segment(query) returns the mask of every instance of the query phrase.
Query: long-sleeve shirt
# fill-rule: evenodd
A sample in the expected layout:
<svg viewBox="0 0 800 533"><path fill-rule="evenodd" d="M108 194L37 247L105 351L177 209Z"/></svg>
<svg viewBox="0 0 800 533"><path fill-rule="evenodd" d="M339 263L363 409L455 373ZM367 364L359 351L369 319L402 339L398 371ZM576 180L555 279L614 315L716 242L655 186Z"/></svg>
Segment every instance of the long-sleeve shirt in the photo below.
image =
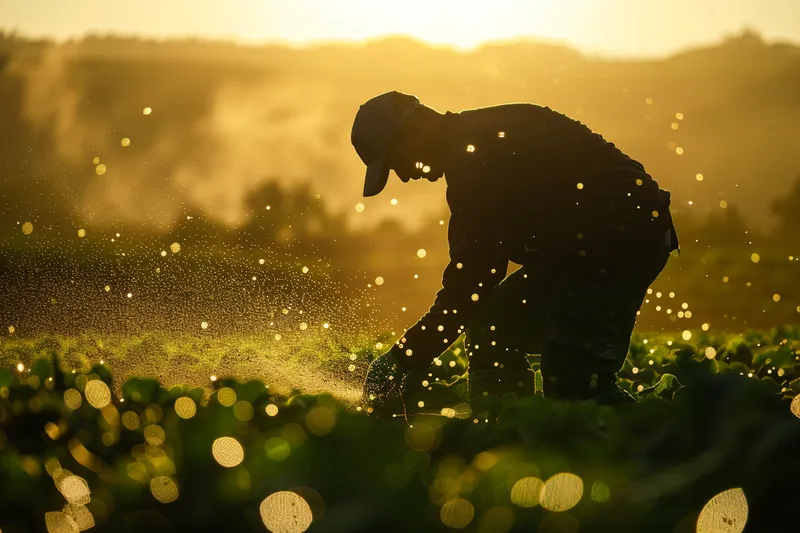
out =
<svg viewBox="0 0 800 533"><path fill-rule="evenodd" d="M667 227L669 215L663 192L639 162L632 159L583 124L549 108L528 104L508 104L447 114L444 120L444 171L447 184L447 199L451 214L448 231L450 261L443 273L442 285L431 308L390 349L404 369L423 370L464 332L481 306L504 277L509 261L524 265L535 259L564 263L583 261L634 247L637 242L652 238Z"/></svg>

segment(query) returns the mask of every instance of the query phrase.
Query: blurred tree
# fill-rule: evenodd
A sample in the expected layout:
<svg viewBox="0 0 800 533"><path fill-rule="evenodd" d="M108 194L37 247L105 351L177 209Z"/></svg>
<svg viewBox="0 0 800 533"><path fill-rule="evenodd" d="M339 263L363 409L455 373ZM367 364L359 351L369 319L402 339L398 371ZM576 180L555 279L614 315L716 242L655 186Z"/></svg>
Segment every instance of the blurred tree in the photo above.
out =
<svg viewBox="0 0 800 533"><path fill-rule="evenodd" d="M786 195L773 201L771 205L772 211L776 216L778 220L778 225L775 231L775 237L782 239L791 239L792 242L796 242L800 237L800 174L798 174L794 182L793 187L790 192Z"/></svg>

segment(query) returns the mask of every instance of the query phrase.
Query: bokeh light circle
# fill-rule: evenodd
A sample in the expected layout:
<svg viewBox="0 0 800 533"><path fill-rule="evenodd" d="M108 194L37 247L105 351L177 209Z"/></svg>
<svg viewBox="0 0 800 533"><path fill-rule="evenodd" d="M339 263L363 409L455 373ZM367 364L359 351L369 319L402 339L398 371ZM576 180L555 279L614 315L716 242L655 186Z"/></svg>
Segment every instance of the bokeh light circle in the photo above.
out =
<svg viewBox="0 0 800 533"><path fill-rule="evenodd" d="M317 436L322 436L326 435L332 431L336 422L336 417L332 410L325 407L318 406L313 408L307 413L305 421L308 428L311 433Z"/></svg>
<svg viewBox="0 0 800 533"><path fill-rule="evenodd" d="M543 508L555 512L561 512L569 510L578 504L583 494L583 483L580 477L570 473L559 473L547 480L542 488L540 496L540 503Z"/></svg>
<svg viewBox="0 0 800 533"><path fill-rule="evenodd" d="M75 521L65 513L61 512L49 512L45 514L45 523L48 533L77 533L80 531Z"/></svg>
<svg viewBox="0 0 800 533"><path fill-rule="evenodd" d="M516 505L522 507L534 507L540 504L540 494L544 483L541 479L534 477L524 477L516 482L513 486L511 492L511 501Z"/></svg>
<svg viewBox="0 0 800 533"><path fill-rule="evenodd" d="M440 511L440 518L443 524L454 529L462 529L468 526L472 521L474 517L474 508L471 502L462 498L455 498L446 502L442 507Z"/></svg>
<svg viewBox="0 0 800 533"><path fill-rule="evenodd" d="M222 387L217 393L217 401L222 405L226 407L231 407L236 403L237 399L237 395L235 391L231 388L227 387Z"/></svg>
<svg viewBox="0 0 800 533"><path fill-rule="evenodd" d="M800 418L800 394L796 396L795 396L792 401L790 407L792 413L799 418Z"/></svg>
<svg viewBox="0 0 800 533"><path fill-rule="evenodd" d="M86 398L90 405L100 410L111 402L111 392L106 383L100 380L91 380L86 384L85 391Z"/></svg>
<svg viewBox="0 0 800 533"><path fill-rule="evenodd" d="M223 467L230 468L237 466L244 460L244 451L240 443L235 439L231 437L222 437L215 440L212 446L212 454L215 460Z"/></svg>
<svg viewBox="0 0 800 533"><path fill-rule="evenodd" d="M80 531L83 531L91 528L95 526L95 521L93 515L85 506L77 504L66 504L62 512L73 519Z"/></svg>
<svg viewBox="0 0 800 533"><path fill-rule="evenodd" d="M163 445L166 440L166 435L164 429L159 426L160 425L151 424L144 429L144 437L147 443L151 445L158 446Z"/></svg>
<svg viewBox="0 0 800 533"><path fill-rule="evenodd" d="M127 411L122 414L121 419L123 425L127 430L133 431L139 428L140 422L138 414L132 411Z"/></svg>
<svg viewBox="0 0 800 533"><path fill-rule="evenodd" d="M57 487L68 502L74 504L86 505L91 501L90 490L87 482L81 477L74 475L69 475L58 482Z"/></svg>
<svg viewBox="0 0 800 533"><path fill-rule="evenodd" d="M78 409L82 404L82 397L79 391L75 389L69 389L64 392L63 399L64 403L69 409L74 410Z"/></svg>
<svg viewBox="0 0 800 533"><path fill-rule="evenodd" d="M306 500L294 492L286 491L280 491L272 494L263 500L259 508L262 520L267 529L273 533L301 533L307 530L313 519L312 511Z"/></svg>
<svg viewBox="0 0 800 533"><path fill-rule="evenodd" d="M184 396L177 399L174 405L175 413L181 418L185 419L189 419L195 416L197 410L196 405L193 399L185 396Z"/></svg>
<svg viewBox="0 0 800 533"><path fill-rule="evenodd" d="M696 533L740 533L744 530L748 516L748 504L742 488L733 488L725 491L713 497L703 508L697 520Z"/></svg>
<svg viewBox="0 0 800 533"><path fill-rule="evenodd" d="M174 480L167 476L155 476L150 481L150 489L151 493L156 500L162 503L170 503L178 499L179 493L178 487Z"/></svg>

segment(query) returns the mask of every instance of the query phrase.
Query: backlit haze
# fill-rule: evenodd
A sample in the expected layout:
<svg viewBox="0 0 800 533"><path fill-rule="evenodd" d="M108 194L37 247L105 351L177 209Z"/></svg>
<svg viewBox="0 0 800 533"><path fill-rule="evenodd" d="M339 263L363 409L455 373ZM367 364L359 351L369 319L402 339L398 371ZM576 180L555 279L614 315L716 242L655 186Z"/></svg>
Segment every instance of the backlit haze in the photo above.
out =
<svg viewBox="0 0 800 533"><path fill-rule="evenodd" d="M800 3L793 0L678 0L668 1L610 0L514 0L479 1L471 0L408 0L401 2L354 0L325 1L321 0L142 0L134 2L86 0L4 0L0 5L0 27L30 35L62 39L92 33L113 33L163 38L192 36L201 38L230 39L246 42L279 42L303 45L324 41L355 41L391 35L411 36L431 43L470 48L486 42L524 37L558 41L575 47L583 52L625 56L665 55L694 45L711 43L746 26L769 39L796 39L800 32Z"/></svg>

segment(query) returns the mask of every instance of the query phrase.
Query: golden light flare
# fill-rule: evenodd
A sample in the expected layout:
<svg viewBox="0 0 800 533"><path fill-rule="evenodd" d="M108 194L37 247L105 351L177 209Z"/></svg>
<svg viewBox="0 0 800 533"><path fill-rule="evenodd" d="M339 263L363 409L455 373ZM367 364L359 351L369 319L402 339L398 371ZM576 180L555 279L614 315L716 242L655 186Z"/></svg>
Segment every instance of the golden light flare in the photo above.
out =
<svg viewBox="0 0 800 533"><path fill-rule="evenodd" d="M577 505L583 495L583 482L580 477L570 473L560 473L549 478L542 488L540 495L540 503L542 507L550 511L557 512L567 511Z"/></svg>
<svg viewBox="0 0 800 533"><path fill-rule="evenodd" d="M101 176L107 173L107 166L101 163L96 165L95 171L98 176Z"/></svg>
<svg viewBox="0 0 800 533"><path fill-rule="evenodd" d="M744 530L748 516L748 504L742 488L734 488L725 491L715 496L703 507L697 520L696 533L740 533Z"/></svg>
<svg viewBox="0 0 800 533"><path fill-rule="evenodd" d="M173 242L170 246L170 251L174 254L175 254L181 251L181 244L177 242Z"/></svg>
<svg viewBox="0 0 800 533"><path fill-rule="evenodd" d="M143 115L148 116L152 114L152 108L150 107L145 107L143 110Z"/></svg>
<svg viewBox="0 0 800 533"><path fill-rule="evenodd" d="M277 405L273 404L269 404L265 407L265 411L268 416L273 417L277 415L279 411L279 409Z"/></svg>
<svg viewBox="0 0 800 533"><path fill-rule="evenodd" d="M77 234L79 238L84 238L86 235L86 230L82 228L78 230Z"/></svg>
<svg viewBox="0 0 800 533"><path fill-rule="evenodd" d="M31 235L34 229L33 224L30 222L25 222L22 226L22 231L24 235Z"/></svg>
<svg viewBox="0 0 800 533"><path fill-rule="evenodd" d="M422 249L418 249L416 254L418 258L422 258L426 257L427 253L426 249L420 248Z"/></svg>
<svg viewBox="0 0 800 533"><path fill-rule="evenodd" d="M212 449L212 454L217 463L226 468L231 468L239 465L244 460L244 450L239 442L235 438L229 437L220 437L213 442Z"/></svg>
<svg viewBox="0 0 800 533"><path fill-rule="evenodd" d="M131 139L126 137L122 139L121 139L120 143L122 147L129 147L131 144Z"/></svg>
<svg viewBox="0 0 800 533"><path fill-rule="evenodd" d="M304 498L295 492L287 491L280 491L272 494L261 502L259 509L262 520L267 529L273 533L304 533L312 523L313 515L310 507Z"/></svg>

